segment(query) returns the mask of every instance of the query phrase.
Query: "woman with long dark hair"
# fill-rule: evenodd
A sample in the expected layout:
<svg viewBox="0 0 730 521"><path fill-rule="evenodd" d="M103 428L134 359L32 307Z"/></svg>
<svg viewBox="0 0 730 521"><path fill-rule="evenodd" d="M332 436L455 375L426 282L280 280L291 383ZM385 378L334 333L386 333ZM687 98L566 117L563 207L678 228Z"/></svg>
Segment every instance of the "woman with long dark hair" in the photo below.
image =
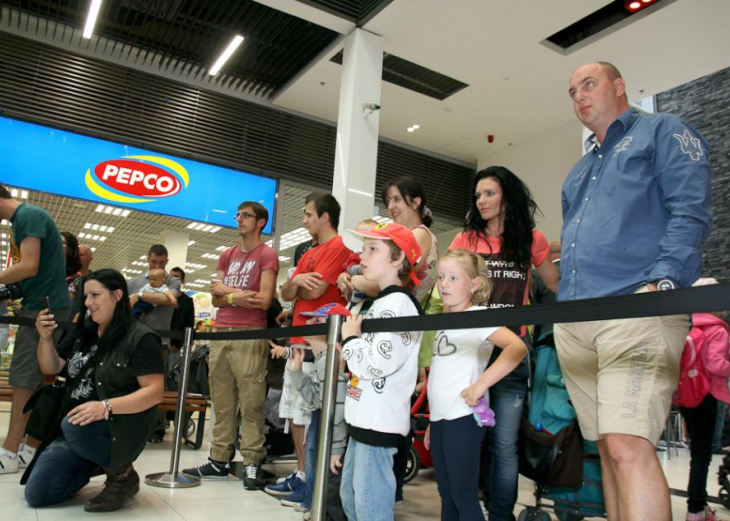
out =
<svg viewBox="0 0 730 521"><path fill-rule="evenodd" d="M102 269L89 274L83 284L84 298L79 319L74 330L54 349L51 335L57 325L48 309L42 310L35 324L39 334L38 359L43 374L65 376L66 388L55 429L42 444L23 478L26 482L25 499L34 508L68 500L89 482L90 477L100 469L108 476L101 494L86 502L85 510L93 512L110 511L120 508L139 491L139 478L132 465L143 449L155 425L156 406L163 398L163 365L160 339L153 331L132 318L126 281L118 270Z"/></svg>
<svg viewBox="0 0 730 521"><path fill-rule="evenodd" d="M80 257L79 244L75 235L69 232L65 231L61 233L64 255L66 262L66 280L72 300L75 300L80 289L82 276L81 271L82 263Z"/></svg>
<svg viewBox="0 0 730 521"><path fill-rule="evenodd" d="M552 292L557 292L558 271L549 258L549 243L543 234L535 229L535 215L539 210L527 186L512 171L500 166L493 166L477 172L472 185L472 196L463 231L455 237L449 249L463 248L480 255L486 262L492 287L488 308L516 307L528 304L531 273L533 267ZM527 391L528 363L527 357L514 371L490 389L490 402L497 418L496 427L488 430L486 439L488 446L483 468L485 472L485 502L492 521L512 520L517 494L518 464L518 432ZM526 326L511 328L522 338L526 338ZM499 354L499 350L495 349L490 365Z"/></svg>

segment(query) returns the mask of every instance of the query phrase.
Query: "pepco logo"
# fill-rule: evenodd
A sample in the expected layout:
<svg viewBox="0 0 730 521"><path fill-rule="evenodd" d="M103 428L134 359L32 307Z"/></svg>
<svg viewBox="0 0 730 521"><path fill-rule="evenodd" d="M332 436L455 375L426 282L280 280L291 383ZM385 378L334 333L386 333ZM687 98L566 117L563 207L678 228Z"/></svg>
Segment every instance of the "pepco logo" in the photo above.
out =
<svg viewBox="0 0 730 521"><path fill-rule="evenodd" d="M90 191L101 198L116 202L133 203L151 202L156 199L173 196L189 184L189 174L180 164L167 158L155 156L126 156L119 159L103 161L95 166L92 173L90 168L86 173L86 184ZM105 188L101 184L115 191L113 192ZM121 192L123 195L114 192Z"/></svg>

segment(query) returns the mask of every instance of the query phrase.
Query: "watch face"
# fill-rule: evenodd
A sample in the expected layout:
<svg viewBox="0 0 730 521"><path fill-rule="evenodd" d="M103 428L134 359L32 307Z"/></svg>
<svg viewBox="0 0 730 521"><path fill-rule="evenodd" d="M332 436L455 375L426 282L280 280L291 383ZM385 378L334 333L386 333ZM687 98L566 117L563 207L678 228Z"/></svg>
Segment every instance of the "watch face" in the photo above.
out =
<svg viewBox="0 0 730 521"><path fill-rule="evenodd" d="M660 281L659 281L657 285L657 289L660 291L670 290L675 289L675 285L674 284L671 280L665 279Z"/></svg>

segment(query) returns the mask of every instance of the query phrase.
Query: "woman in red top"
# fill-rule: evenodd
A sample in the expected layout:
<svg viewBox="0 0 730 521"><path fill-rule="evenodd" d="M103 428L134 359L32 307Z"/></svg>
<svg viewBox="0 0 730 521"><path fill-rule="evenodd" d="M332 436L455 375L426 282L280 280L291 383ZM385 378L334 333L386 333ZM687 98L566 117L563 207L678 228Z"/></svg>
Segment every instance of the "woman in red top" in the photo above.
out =
<svg viewBox="0 0 730 521"><path fill-rule="evenodd" d="M488 307L495 308L522 306L528 304L531 270L533 266L549 289L557 293L558 271L549 258L549 243L543 234L535 229L535 215L539 210L528 188L516 175L505 167L493 166L477 172L472 185L473 197L467 214L464 230L455 237L449 249L463 248L478 254L487 262L492 290ZM497 426L487 431L486 441L490 450L485 452L485 505L489 511L491 521L511 521L517 496L518 462L518 432L527 391L528 361L526 357L513 372L490 389L490 402L497 418ZM526 337L526 326L511 328L522 337ZM491 363L499 354L500 350L495 348Z"/></svg>

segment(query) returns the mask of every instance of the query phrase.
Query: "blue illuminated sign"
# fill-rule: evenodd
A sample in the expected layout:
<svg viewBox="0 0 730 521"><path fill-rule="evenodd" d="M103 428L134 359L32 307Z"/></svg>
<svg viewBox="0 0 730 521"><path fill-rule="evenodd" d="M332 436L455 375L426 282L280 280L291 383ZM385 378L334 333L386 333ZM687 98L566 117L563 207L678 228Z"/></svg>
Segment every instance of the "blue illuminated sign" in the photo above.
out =
<svg viewBox="0 0 730 521"><path fill-rule="evenodd" d="M263 233L271 235L275 209L276 180L81 135L6 118L0 116L0 179L4 184L153 213L162 214L225 227L235 227L234 217L238 206L244 200L260 202L269 212L269 220Z"/></svg>

